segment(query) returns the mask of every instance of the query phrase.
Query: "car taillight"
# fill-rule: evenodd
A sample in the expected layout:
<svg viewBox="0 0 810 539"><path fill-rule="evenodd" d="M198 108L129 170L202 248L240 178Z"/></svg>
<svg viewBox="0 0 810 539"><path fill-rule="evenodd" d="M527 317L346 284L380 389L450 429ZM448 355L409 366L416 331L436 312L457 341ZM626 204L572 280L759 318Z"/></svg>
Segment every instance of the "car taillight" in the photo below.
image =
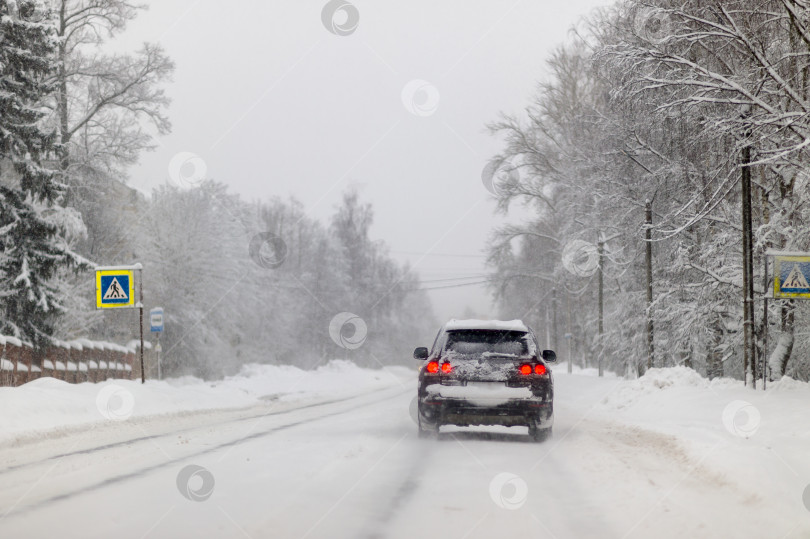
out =
<svg viewBox="0 0 810 539"><path fill-rule="evenodd" d="M539 364L535 365L534 370L535 374L540 375L545 375L547 371L546 366L542 364Z"/></svg>
<svg viewBox="0 0 810 539"><path fill-rule="evenodd" d="M452 367L450 363L446 362L441 365L441 369L443 373L447 374L451 372L452 371Z"/></svg>
<svg viewBox="0 0 810 539"><path fill-rule="evenodd" d="M525 375L530 375L533 373L539 375L544 375L547 373L547 369L545 365L541 364L537 364L533 366L529 364L524 364L519 367L520 374Z"/></svg>
<svg viewBox="0 0 810 539"><path fill-rule="evenodd" d="M425 367L428 373L437 373L439 369L439 365L437 361L431 361L427 363L426 367Z"/></svg>

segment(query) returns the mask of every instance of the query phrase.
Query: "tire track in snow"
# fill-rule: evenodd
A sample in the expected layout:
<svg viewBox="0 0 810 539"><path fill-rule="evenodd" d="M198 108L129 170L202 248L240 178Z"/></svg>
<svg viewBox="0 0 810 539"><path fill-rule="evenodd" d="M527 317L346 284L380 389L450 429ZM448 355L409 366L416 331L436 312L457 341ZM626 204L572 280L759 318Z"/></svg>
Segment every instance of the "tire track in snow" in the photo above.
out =
<svg viewBox="0 0 810 539"><path fill-rule="evenodd" d="M346 414L358 409L396 398L407 391L398 390L396 394L366 402L361 403L333 412L302 420L275 426L243 436L176 458L165 460L153 465L140 468L131 472L116 475L84 487L60 494L48 497L18 509L13 506L9 509L0 508L0 521L9 516L19 516L52 504L123 482L141 477L149 473L171 466L186 462L191 459L236 446L242 443L251 441L275 434L282 431L323 420L328 418ZM298 412L317 407L317 405L310 405L293 410ZM362 395L366 397L380 392L391 391L389 388ZM208 424L195 429L210 428ZM259 418L272 416L263 413ZM345 400L350 400L363 397L356 396ZM230 423L237 423L242 420L237 419Z"/></svg>
<svg viewBox="0 0 810 539"><path fill-rule="evenodd" d="M336 404L372 395L388 388L384 388L348 397L317 402L282 410L265 412L247 416L240 416L210 423L198 424L189 427L157 434L140 436L82 449L59 453L42 458L5 467L0 469L0 476L15 471L74 456L85 455L147 441L167 438L201 429L237 423L251 420L290 414L303 410ZM185 417L207 416L214 411L235 412L254 410L256 406L238 409L212 409L196 411ZM148 424L150 419L163 418L167 416L144 416L137 419L145 419ZM121 423L116 426L126 427L127 423ZM95 426L89 427L92 431Z"/></svg>
<svg viewBox="0 0 810 539"><path fill-rule="evenodd" d="M385 529L398 515L400 510L407 506L410 500L422 484L422 478L425 472L424 464L436 447L435 440L418 440L419 451L414 453L414 457L411 461L405 479L393 493L386 507L375 520L374 524L369 527L369 531L359 534L359 537L366 537L370 539L381 539L387 536ZM414 430L414 438L417 432Z"/></svg>

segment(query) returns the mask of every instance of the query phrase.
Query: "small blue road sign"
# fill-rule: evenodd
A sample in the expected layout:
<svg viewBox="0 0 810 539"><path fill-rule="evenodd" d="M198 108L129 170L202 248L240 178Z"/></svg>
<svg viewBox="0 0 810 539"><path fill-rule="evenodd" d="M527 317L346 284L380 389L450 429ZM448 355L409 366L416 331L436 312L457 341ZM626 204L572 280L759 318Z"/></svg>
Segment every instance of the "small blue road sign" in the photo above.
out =
<svg viewBox="0 0 810 539"><path fill-rule="evenodd" d="M150 332L162 332L164 329L164 312L163 308L157 307L150 310Z"/></svg>

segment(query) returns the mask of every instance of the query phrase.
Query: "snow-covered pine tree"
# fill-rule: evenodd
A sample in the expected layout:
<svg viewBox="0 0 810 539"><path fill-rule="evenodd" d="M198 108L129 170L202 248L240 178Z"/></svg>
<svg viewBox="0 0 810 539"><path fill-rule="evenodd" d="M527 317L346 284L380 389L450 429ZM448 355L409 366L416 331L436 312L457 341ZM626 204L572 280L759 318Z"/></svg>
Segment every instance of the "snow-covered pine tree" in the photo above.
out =
<svg viewBox="0 0 810 539"><path fill-rule="evenodd" d="M41 0L0 0L0 124L0 166L7 170L0 170L0 176L6 178L0 186L0 331L25 339L40 350L50 342L55 318L62 312L57 272L77 261L60 239L55 217L60 213L59 200L61 189L53 171L43 166L42 161L53 155L56 149L54 132L44 129L47 111L44 105L53 93L52 76L56 67L56 33L49 11Z"/></svg>

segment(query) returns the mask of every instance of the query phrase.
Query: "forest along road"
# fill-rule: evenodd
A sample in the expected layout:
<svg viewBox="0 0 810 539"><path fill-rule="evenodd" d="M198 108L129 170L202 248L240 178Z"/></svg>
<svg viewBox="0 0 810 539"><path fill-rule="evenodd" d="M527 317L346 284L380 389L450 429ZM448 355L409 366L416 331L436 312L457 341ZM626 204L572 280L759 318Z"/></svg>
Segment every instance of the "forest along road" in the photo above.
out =
<svg viewBox="0 0 810 539"><path fill-rule="evenodd" d="M416 388L411 382L348 398L285 406L270 404L243 409L126 421L0 449L0 537L52 537L56 530L60 538L189 537L404 537L473 537L516 536L557 538L578 537L769 537L784 526L778 515L756 510L756 495L703 468L702 461L683 452L674 438L621 424L593 412L593 406L618 385L616 379L558 375L555 436L545 443L530 442L524 428L444 429L438 440L419 440L409 410Z"/></svg>

